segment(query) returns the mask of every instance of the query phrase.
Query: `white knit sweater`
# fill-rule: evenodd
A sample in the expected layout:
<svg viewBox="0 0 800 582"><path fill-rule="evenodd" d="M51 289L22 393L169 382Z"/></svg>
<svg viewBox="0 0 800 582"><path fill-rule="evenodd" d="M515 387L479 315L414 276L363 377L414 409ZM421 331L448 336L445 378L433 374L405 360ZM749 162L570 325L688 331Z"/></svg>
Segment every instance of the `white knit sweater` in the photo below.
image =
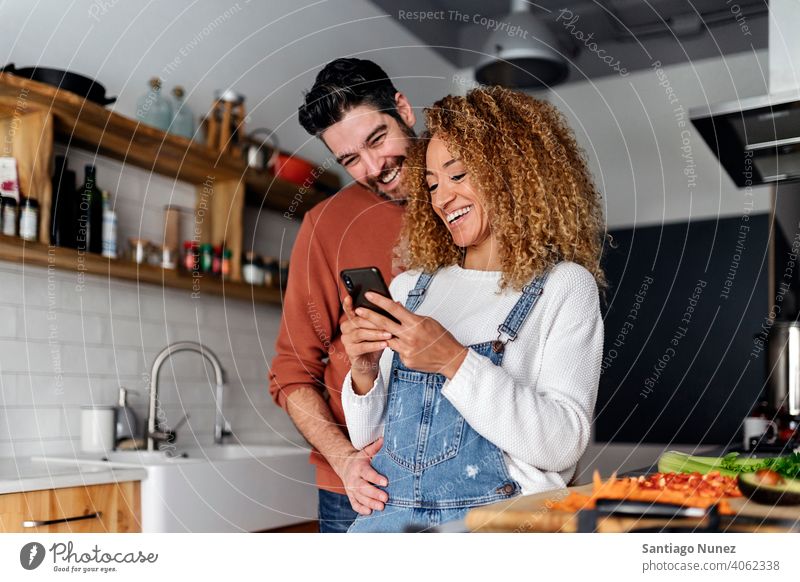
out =
<svg viewBox="0 0 800 582"><path fill-rule="evenodd" d="M522 327L516 340L507 344L501 366L496 366L487 358L471 350L453 378L445 382L442 393L477 432L504 451L510 476L519 482L524 495L564 487L573 475L577 462L587 447L600 374L603 343L603 323L600 312L598 290L593 277L586 269L574 263L561 262L550 273L542 294ZM498 327L504 320L522 293L510 290L499 293L500 272L468 270L457 267L441 269L434 277L416 314L433 317L465 346L496 339ZM360 397L353 392L350 374L344 380L342 398L348 428L353 445L359 450L381 436L387 400L387 383L394 353L387 348L380 359L380 373L370 392ZM392 297L404 304L418 277L419 272L407 272L396 277L390 287Z"/></svg>

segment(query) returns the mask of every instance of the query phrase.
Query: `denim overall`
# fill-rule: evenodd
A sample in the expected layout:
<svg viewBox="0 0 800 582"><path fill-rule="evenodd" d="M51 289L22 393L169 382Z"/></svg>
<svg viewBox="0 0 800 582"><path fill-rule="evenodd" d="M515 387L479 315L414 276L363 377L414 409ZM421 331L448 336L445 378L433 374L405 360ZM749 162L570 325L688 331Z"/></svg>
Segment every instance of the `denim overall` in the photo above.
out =
<svg viewBox="0 0 800 582"><path fill-rule="evenodd" d="M377 472L387 477L389 485L384 489L390 496L383 511L374 511L368 516L359 516L348 532L389 532L418 531L463 518L469 508L507 499L520 494L520 485L510 477L502 451L475 431L458 411L441 393L446 378L440 374L422 372L406 368L395 352L388 387L388 401L384 421L384 445L371 461ZM542 293L546 277L542 276L524 287L522 295L498 329L498 339L468 346L472 350L490 359L495 366L501 364L507 342L516 339L519 330ZM413 313L419 306L434 275L422 273L408 296L405 307Z"/></svg>

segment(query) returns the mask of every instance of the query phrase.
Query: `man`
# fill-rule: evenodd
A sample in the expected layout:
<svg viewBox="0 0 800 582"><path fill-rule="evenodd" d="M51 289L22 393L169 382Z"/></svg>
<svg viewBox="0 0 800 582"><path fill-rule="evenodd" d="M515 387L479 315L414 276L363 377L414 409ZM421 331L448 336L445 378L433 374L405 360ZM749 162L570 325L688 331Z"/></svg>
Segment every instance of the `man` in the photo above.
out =
<svg viewBox="0 0 800 582"><path fill-rule="evenodd" d="M284 408L313 449L311 460L317 467L320 532L345 532L358 513L367 514L382 509L388 495L375 485L386 485L385 477L373 470L369 460L381 447L380 439L359 452L349 443L341 401L341 385L350 365L341 342L339 323L344 315L341 304L344 291L338 278L342 269L370 266L378 267L388 284L396 270L392 268L393 249L399 236L405 196L400 185L406 150L413 136L414 112L406 97L398 92L384 71L371 61L350 58L336 60L323 67L299 111L300 124L311 134L321 139L356 183L311 209L305 216L292 251L290 272L283 308L283 316L270 375L270 391L277 404Z"/></svg>

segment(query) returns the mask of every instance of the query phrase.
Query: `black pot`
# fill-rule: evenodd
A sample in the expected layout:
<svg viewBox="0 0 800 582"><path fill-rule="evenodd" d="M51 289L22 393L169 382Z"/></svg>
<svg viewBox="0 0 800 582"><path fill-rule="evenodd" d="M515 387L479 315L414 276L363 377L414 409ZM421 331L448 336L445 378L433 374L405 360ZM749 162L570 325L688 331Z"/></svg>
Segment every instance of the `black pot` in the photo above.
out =
<svg viewBox="0 0 800 582"><path fill-rule="evenodd" d="M40 67L16 68L13 63L1 69L0 72L10 73L21 77L48 84L62 90L69 91L91 101L104 106L115 102L117 97L106 97L104 86L89 78L79 74L52 68Z"/></svg>

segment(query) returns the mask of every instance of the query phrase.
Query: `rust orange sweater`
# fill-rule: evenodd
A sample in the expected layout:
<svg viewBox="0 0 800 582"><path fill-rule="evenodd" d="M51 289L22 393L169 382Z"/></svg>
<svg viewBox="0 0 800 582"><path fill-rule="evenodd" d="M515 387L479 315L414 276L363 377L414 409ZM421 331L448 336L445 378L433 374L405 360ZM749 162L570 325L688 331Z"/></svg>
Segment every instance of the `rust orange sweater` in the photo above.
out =
<svg viewBox="0 0 800 582"><path fill-rule="evenodd" d="M346 426L341 400L341 386L350 366L341 341L339 322L343 314L341 302L346 293L338 274L343 269L370 266L377 266L388 284L399 271L392 267L392 251L398 239L404 208L354 184L315 206L305 215L292 251L281 324L276 344L276 355L270 370L270 393L278 405L285 409L287 396L302 386L311 386L323 393L327 392L334 417L346 435ZM344 494L341 481L321 454L314 449L309 460L317 466L317 483L320 488Z"/></svg>

